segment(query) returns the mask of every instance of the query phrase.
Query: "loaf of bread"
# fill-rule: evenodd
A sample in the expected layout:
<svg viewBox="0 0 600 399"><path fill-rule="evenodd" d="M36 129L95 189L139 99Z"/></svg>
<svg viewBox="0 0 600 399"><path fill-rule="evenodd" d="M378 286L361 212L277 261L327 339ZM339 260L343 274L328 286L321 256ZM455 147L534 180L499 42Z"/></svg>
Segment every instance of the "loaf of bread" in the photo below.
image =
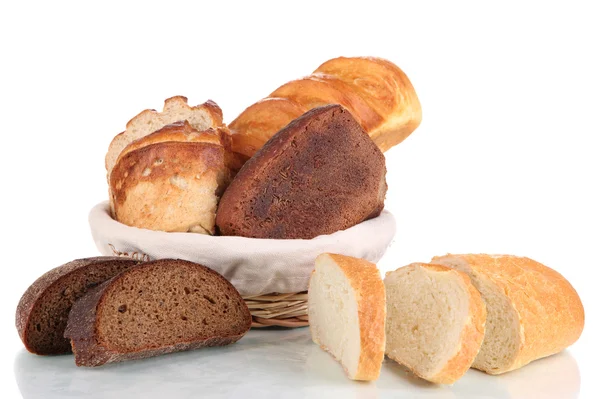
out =
<svg viewBox="0 0 600 399"><path fill-rule="evenodd" d="M378 216L383 208L387 187L385 179L386 169L383 154L348 111L338 105L329 105L314 109L296 119L270 139L242 168L223 195L218 208L216 221L220 234L258 238L293 239L308 239L346 229L367 219Z"/></svg>
<svg viewBox="0 0 600 399"><path fill-rule="evenodd" d="M249 158L265 144L275 133L310 109L329 104L339 104L346 108L369 134L383 152L407 138L421 122L421 107L413 86L405 74L391 62L380 58L368 57L340 57L328 61L317 68L310 76L284 84L264 99L250 106L237 117L229 126L233 134L233 150L242 157Z"/></svg>
<svg viewBox="0 0 600 399"><path fill-rule="evenodd" d="M122 271L139 263L133 259L114 257L93 257L95 258L78 259L53 269L38 278L26 291L19 302L16 313L16 326L20 337L28 351L41 355L54 355L72 352L69 340L63 337L69 312L74 302L85 294L88 290L113 277Z"/></svg>
<svg viewBox="0 0 600 399"><path fill-rule="evenodd" d="M308 294L308 311L311 335L314 342L340 362L349 378L356 380L376 380L379 376L385 350L385 327L386 311L384 286L377 268L374 264L364 260L335 254L322 254L316 258L315 269L310 278Z"/></svg>
<svg viewBox="0 0 600 399"><path fill-rule="evenodd" d="M202 131L211 128L223 127L222 112L216 103L210 100L201 105L190 107L187 102L187 98L182 96L176 96L165 100L164 107L162 112L148 109L143 111L130 120L126 126L126 130L115 137L110 144L105 161L108 179L114 167L121 152L132 142L175 122L187 120L195 130Z"/></svg>
<svg viewBox="0 0 600 399"><path fill-rule="evenodd" d="M116 220L129 226L171 232L192 232L206 234L215 234L215 216L219 197L229 183L232 175L229 163L230 136L220 128L198 131L186 120L168 125L155 132L138 139L123 149L120 154L110 176L110 190L113 215Z"/></svg>
<svg viewBox="0 0 600 399"><path fill-rule="evenodd" d="M125 271L94 289L75 303L69 315L65 336L70 339L77 366L99 366L106 363L150 357L173 352L235 343L251 328L251 316L245 303L234 287L223 277L209 268L187 261L164 259L141 264Z"/></svg>
<svg viewBox="0 0 600 399"><path fill-rule="evenodd" d="M575 342L581 334L584 326L584 310L578 294L568 281L557 272L531 259L506 255L470 255L449 255L433 258L432 262L448 266L461 271L469 275L473 283L481 293L487 309L487 316L485 336L481 349L472 366L491 374L499 374L519 368L534 360L560 352Z"/></svg>
<svg viewBox="0 0 600 399"><path fill-rule="evenodd" d="M444 384L452 384L465 374L470 367L479 351L484 335L484 328L486 317L486 309L481 296L466 274L441 265L415 263L387 273L384 281L385 285L387 310L386 331L386 356L404 365L422 378L435 383Z"/></svg>

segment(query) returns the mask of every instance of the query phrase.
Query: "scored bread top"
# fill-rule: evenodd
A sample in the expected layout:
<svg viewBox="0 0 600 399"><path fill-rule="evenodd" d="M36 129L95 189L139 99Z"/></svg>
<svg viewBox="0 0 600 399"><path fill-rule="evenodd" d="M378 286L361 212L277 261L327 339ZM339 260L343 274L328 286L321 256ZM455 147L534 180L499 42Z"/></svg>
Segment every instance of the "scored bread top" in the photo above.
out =
<svg viewBox="0 0 600 399"><path fill-rule="evenodd" d="M313 109L291 123L270 139L242 168L223 195L219 204L216 221L221 234L260 238L297 239L308 239L346 229L367 219L378 216L382 210L387 186L385 180L385 157L348 111L336 104Z"/></svg>
<svg viewBox="0 0 600 399"><path fill-rule="evenodd" d="M122 150L128 145L134 141L154 132L159 129L174 122L186 120L195 128L201 131L211 128L222 127L223 123L222 111L217 104L210 100L200 105L194 106L189 106L187 102L187 98L182 96L176 96L165 100L163 111L159 112L155 110L148 109L141 112L133 118L127 123L126 130L115 137L110 144L106 157L106 167L109 179L113 168Z"/></svg>

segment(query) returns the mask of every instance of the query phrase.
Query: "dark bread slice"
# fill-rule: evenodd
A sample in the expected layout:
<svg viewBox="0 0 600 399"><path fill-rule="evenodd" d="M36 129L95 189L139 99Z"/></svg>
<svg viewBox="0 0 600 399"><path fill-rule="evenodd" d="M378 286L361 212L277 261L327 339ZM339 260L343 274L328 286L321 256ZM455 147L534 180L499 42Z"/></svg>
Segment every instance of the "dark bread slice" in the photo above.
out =
<svg viewBox="0 0 600 399"><path fill-rule="evenodd" d="M244 301L235 288L220 274L204 266L184 260L165 259L145 263L131 268L101 285L75 303L69 316L65 337L70 338L77 366L99 366L106 363L144 358L179 351L195 349L203 347L227 345L240 339L251 328L251 315Z"/></svg>
<svg viewBox="0 0 600 399"><path fill-rule="evenodd" d="M53 269L38 278L24 293L17 307L16 314L16 326L20 337L28 351L41 355L50 355L71 353L71 346L69 340L63 337L64 331L67 324L68 315L73 303L90 289L107 280L124 270L140 262L132 259L117 257L95 257L91 258L79 259Z"/></svg>
<svg viewBox="0 0 600 399"><path fill-rule="evenodd" d="M217 212L216 222L221 234L259 238L296 239L308 239L346 229L367 219L378 216L383 209L385 195L387 190L385 160L382 152L347 110L339 105L329 105L311 110L293 121L270 139L241 169L221 198Z"/></svg>

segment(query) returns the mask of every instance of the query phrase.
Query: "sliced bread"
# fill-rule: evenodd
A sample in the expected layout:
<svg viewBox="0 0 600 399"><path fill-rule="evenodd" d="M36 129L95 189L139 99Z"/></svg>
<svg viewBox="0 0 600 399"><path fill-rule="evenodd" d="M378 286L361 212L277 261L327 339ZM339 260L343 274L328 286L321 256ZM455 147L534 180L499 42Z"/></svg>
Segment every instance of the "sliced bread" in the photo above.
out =
<svg viewBox="0 0 600 399"><path fill-rule="evenodd" d="M230 344L237 341L251 328L251 316L245 303L234 287L223 277L213 270L188 261L167 259L148 262L131 268L99 286L75 303L69 315L65 337L70 338L77 366L99 366L106 363L143 358L179 351Z"/></svg>
<svg viewBox="0 0 600 399"><path fill-rule="evenodd" d="M74 302L90 289L107 280L126 269L140 263L135 260L117 257L92 257L94 258L78 259L53 269L41 276L26 290L17 307L16 314L16 326L20 337L28 351L41 355L52 355L70 353L71 349L69 340L64 338L63 334L66 326L69 312Z"/></svg>
<svg viewBox="0 0 600 399"><path fill-rule="evenodd" d="M433 264L414 263L386 274L385 283L387 309L386 330L386 355L411 370L418 376L434 383L451 384L458 380L470 367L478 352L483 341L486 312L484 302L466 274L447 267Z"/></svg>
<svg viewBox="0 0 600 399"><path fill-rule="evenodd" d="M534 360L557 353L574 343L582 333L584 322L584 310L578 294L568 281L557 272L529 258L504 255L466 254L468 255L449 255L433 258L432 262L442 264L468 274L484 299L487 309L487 316L485 337L481 349L472 366L491 374L499 374L519 368Z"/></svg>
<svg viewBox="0 0 600 399"><path fill-rule="evenodd" d="M340 362L349 378L356 380L376 380L379 376L385 348L385 294L383 282L376 266L365 260L335 254L321 254L316 260L315 269L309 282L308 299L308 310L310 329L313 341Z"/></svg>

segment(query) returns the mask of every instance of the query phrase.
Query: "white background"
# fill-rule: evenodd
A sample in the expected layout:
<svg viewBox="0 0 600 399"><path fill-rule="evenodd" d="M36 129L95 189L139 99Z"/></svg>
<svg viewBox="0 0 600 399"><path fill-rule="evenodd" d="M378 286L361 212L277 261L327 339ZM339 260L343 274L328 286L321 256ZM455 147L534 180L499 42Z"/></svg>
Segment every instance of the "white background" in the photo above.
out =
<svg viewBox="0 0 600 399"><path fill-rule="evenodd" d="M600 14L591 2L494 2L389 4L371 0L358 3L276 2L144 3L23 2L0 5L0 156L2 280L0 314L3 354L1 362L2 398L19 397L13 371L14 355L23 349L14 326L14 310L22 292L42 273L73 258L97 255L87 224L88 209L106 197L104 157L108 144L129 119L144 108L161 108L163 99L182 93L194 104L213 98L223 109L226 122L286 81L308 74L324 61L337 56L373 55L387 58L401 67L413 82L423 106L423 124L405 142L386 153L389 190L386 205L397 217L398 231L395 243L380 265L384 271L449 252L509 253L531 257L560 271L577 288L586 309L586 325L582 338L568 351L576 359L581 377L580 398L596 396L600 298L597 279L599 264L600 102Z"/></svg>

